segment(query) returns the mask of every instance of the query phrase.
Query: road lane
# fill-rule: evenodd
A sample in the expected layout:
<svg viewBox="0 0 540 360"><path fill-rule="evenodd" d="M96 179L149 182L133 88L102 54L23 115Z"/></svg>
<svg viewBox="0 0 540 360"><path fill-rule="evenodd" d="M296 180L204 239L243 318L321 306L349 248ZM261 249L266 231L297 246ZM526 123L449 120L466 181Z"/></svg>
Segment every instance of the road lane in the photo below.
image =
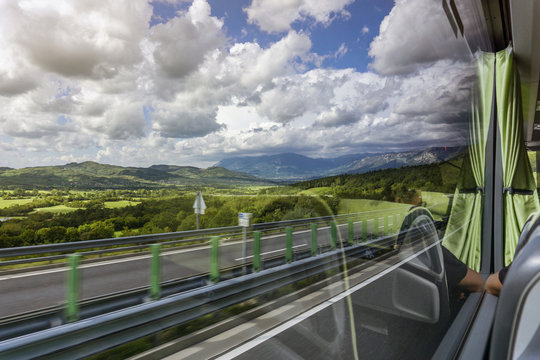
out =
<svg viewBox="0 0 540 360"><path fill-rule="evenodd" d="M65 288L66 268L51 269L0 276L0 318L30 311L61 305L65 298ZM148 285L150 254L137 254L132 257L81 265L81 298L85 299L114 293ZM208 246L194 248L165 251L162 255L162 281L187 277L208 272L210 250ZM241 240L233 243L221 243L220 248L220 267L223 268L242 264L242 245ZM263 259L284 254L285 235L282 233L263 237L261 244L261 251ZM309 249L311 238L311 230L294 231L293 240L293 246L295 250ZM319 246L328 245L330 241L330 232L329 227L321 227L318 234ZM252 254L252 241L250 238L247 244L247 253ZM346 225L339 227L339 234L346 233ZM246 260L251 261L251 257Z"/></svg>

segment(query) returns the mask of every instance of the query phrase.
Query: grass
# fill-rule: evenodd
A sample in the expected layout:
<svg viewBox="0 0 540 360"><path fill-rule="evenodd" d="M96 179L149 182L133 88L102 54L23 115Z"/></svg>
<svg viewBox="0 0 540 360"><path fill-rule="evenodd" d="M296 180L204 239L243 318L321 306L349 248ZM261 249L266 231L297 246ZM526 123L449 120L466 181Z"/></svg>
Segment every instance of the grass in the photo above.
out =
<svg viewBox="0 0 540 360"><path fill-rule="evenodd" d="M116 201L104 202L104 207L109 209L122 208L128 206L134 206L140 204L140 202L124 200L118 200L120 201Z"/></svg>
<svg viewBox="0 0 540 360"><path fill-rule="evenodd" d="M403 213L407 211L411 206L410 204L404 204L385 201L364 199L341 199L339 207L338 214L359 213L368 213L374 211L386 211L394 213L395 212L399 212Z"/></svg>
<svg viewBox="0 0 540 360"><path fill-rule="evenodd" d="M23 205L29 203L33 201L33 198L28 198L24 199L9 199L11 200L0 199L0 209L7 208L8 208L15 205Z"/></svg>
<svg viewBox="0 0 540 360"><path fill-rule="evenodd" d="M298 195L306 195L310 196L315 195L321 196L334 194L333 193L333 191L331 187L318 187L316 188L312 188L305 190L301 191Z"/></svg>
<svg viewBox="0 0 540 360"><path fill-rule="evenodd" d="M426 207L430 210L435 219L439 219L443 216L447 215L447 212L450 198L443 193L435 192L422 191L422 201L426 203Z"/></svg>
<svg viewBox="0 0 540 360"><path fill-rule="evenodd" d="M34 210L37 211L42 212L59 213L67 213L75 211L79 209L80 208L75 208L69 207L65 205L58 205L56 206L49 207L43 208L38 208Z"/></svg>

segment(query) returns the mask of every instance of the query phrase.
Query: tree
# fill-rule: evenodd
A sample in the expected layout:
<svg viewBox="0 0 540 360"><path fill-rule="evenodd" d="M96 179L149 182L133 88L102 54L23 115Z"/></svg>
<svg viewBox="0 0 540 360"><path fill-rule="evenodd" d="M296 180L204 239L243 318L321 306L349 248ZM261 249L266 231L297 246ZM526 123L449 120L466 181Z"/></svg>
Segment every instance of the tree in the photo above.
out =
<svg viewBox="0 0 540 360"><path fill-rule="evenodd" d="M35 232L34 239L35 244L46 244L64 242L66 234L66 228L62 226L55 226L51 227L47 227L40 229Z"/></svg>

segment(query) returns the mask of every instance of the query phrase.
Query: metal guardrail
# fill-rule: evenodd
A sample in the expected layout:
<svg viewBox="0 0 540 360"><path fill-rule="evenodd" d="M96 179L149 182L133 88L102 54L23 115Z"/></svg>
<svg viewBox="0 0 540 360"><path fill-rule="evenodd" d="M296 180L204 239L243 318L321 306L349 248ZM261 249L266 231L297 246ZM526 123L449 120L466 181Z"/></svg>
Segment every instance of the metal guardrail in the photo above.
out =
<svg viewBox="0 0 540 360"><path fill-rule="evenodd" d="M145 248L150 244L160 242L164 245L174 245L187 242L204 241L211 235L224 234L231 236L236 236L241 234L242 227L238 226L227 227L157 234L142 235L125 237L62 243L38 245L10 248L0 248L0 255L0 266L4 266L43 261L63 259L67 254L83 250L89 250L81 255L97 255L105 253L120 252ZM353 214L349 215L328 216L304 219L254 224L250 230L257 231L263 231L280 230L288 226L308 226L313 223L328 223L332 221L346 221L359 215ZM9 260L5 259L46 254L59 254L46 256ZM164 240L174 240L168 242Z"/></svg>
<svg viewBox="0 0 540 360"><path fill-rule="evenodd" d="M85 357L168 328L247 300L289 284L341 266L343 262L343 252L348 256L361 255L366 247L362 244L331 251L320 255L243 276L239 278L234 278L171 296L80 321L59 326L16 338L0 342L0 359L23 359L52 356L56 359L64 358L69 359Z"/></svg>
<svg viewBox="0 0 540 360"><path fill-rule="evenodd" d="M208 286L210 278L206 275L196 278L189 278L180 283L162 284L162 296L169 296L149 303L150 299L147 287L94 300L88 303L82 302L80 312L76 317L83 320L62 325L65 315L58 309L52 309L47 313L37 313L15 317L0 326L0 339L11 339L0 342L0 358L22 358L42 356L41 350L56 346L54 358L61 358L66 350L66 358L72 358L81 352L91 354L122 343L201 316L240 302L299 280L312 276L341 265L343 253L360 258L369 258L372 253L370 249L372 245L379 251L383 247L389 250L394 248L397 234L379 237L377 215L375 215L374 230L375 239L366 242L365 234L366 228L362 225L362 234L354 237L352 226L354 216L326 217L279 222L268 228L277 229L285 225L290 233L292 225L305 226L316 220L317 223L328 222L332 239L331 243L319 249L324 253L313 257L313 249L299 253L293 252L287 256L270 260L272 267L265 270L259 273L249 273L254 270L255 262L248 266L247 275L236 277L245 274L246 268L239 272L232 268L226 272L217 275L222 282ZM160 323L141 326L136 319L116 319L117 314L132 314L127 316L134 316L131 310L137 308L146 311L156 312L154 317ZM64 348L62 337L67 334L61 331L77 331L77 343L91 342L102 336L107 336L106 346L99 340L96 346L85 345L83 351L69 342ZM348 220L348 241L336 243L337 235L336 220ZM118 331L133 334L131 326L138 326L135 337L121 335L117 340L116 336L108 333L109 325L103 325L102 320L106 322L112 321L114 334ZM167 313L174 310L166 305L163 309L158 305L170 302L174 298L187 303L178 304L177 312ZM204 232L208 234L222 233L225 228L198 231L182 232L191 234ZM407 213L404 223L410 225L411 221ZM317 229L316 224L312 229L312 241L317 242L317 237L313 238L313 231ZM170 325L164 325L172 318L177 319ZM147 319L146 314L141 313L136 317ZM173 238L177 233L162 234ZM79 332L85 334L83 339L79 338ZM385 220L385 232L389 223ZM157 304L158 309L149 304ZM194 306L186 308L188 303ZM407 228L407 232L415 229Z"/></svg>

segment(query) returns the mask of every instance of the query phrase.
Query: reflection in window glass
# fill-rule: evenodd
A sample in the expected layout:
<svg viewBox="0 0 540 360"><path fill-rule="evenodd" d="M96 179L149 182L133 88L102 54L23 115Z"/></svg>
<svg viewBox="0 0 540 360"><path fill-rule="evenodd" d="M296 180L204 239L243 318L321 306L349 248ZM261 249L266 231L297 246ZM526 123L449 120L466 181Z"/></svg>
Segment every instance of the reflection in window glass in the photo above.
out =
<svg viewBox="0 0 540 360"><path fill-rule="evenodd" d="M31 2L0 4L0 44L3 51L0 64L0 153L5 165L15 168L91 160L130 168L108 169L95 186L127 190L107 193L108 209L103 199L77 198L77 209L111 215L86 224L77 213L46 218L63 238L59 240L48 231L23 232L26 219L0 226L0 245L7 247L25 240L25 245L237 226L239 213L251 213L254 226L246 230L223 231L218 263L212 269L231 277L255 272L254 229L261 230L259 271L329 258L340 260L299 281L282 277L283 287L253 296L247 308L276 302L272 327L246 322L243 326L255 328L246 339L238 335L238 344L249 344L226 356L242 358L430 358L467 293L448 286L443 242L472 221L459 207L467 202L468 189L476 196L478 186L467 177L475 147L470 146L471 100L476 87L476 63L463 38L455 36L439 0L355 1L299 1L243 0L239 1L195 0L191 1L112 2L98 6L75 3L48 7ZM171 281L207 273L212 255L206 235L165 246L162 258L163 281ZM142 267L120 286L92 289L95 267L82 273L85 299L144 286L148 272ZM70 177L64 186L81 187L96 171L93 163L85 163L84 174ZM205 211L194 214L192 204L195 191L205 192ZM204 255L190 256L175 248L203 244ZM110 185L109 178L116 170L122 177L122 185ZM118 199L129 201L124 210L113 210ZM277 330L262 341L259 336L273 327ZM199 348L207 351L218 343L216 339ZM288 309L277 299L286 295ZM214 356L227 351L216 348ZM130 190L135 178L142 179Z"/></svg>

